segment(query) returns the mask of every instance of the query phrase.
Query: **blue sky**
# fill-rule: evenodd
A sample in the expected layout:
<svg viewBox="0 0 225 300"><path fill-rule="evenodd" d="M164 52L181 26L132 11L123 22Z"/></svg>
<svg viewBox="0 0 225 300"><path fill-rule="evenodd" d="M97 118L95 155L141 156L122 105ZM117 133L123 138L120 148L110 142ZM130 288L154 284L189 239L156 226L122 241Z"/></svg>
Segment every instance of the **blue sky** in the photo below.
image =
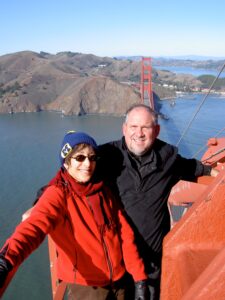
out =
<svg viewBox="0 0 225 300"><path fill-rule="evenodd" d="M219 0L210 1L204 0L153 0L128 0L19 0L2 0L0 6L0 34L1 38L0 49L0 55L27 50L38 52L43 51L54 54L61 51L68 51L86 53L90 53L101 56L137 55L150 56L167 56L190 55L212 56L225 57L225 0Z"/></svg>

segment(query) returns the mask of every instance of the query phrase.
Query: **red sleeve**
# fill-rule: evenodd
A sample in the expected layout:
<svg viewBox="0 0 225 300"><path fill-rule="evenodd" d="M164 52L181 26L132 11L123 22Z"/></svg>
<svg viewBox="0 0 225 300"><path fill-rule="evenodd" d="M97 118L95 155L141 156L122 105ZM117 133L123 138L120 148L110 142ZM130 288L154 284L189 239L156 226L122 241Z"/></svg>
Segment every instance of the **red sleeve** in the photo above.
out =
<svg viewBox="0 0 225 300"><path fill-rule="evenodd" d="M55 227L57 223L63 221L64 201L65 203L62 191L54 186L50 186L43 194L36 205L33 208L29 217L19 224L16 228L14 232L11 236L6 242L2 249L5 253L5 258L9 260L12 265L15 266L20 264L42 243L46 235Z"/></svg>
<svg viewBox="0 0 225 300"><path fill-rule="evenodd" d="M140 258L137 247L135 244L134 239L134 235L133 231L127 221L121 210L119 210L118 213L119 220L121 227L121 234L122 246L123 256L125 264L125 266L127 270L133 277L134 281L137 281L147 279L147 274L146 276L143 260Z"/></svg>

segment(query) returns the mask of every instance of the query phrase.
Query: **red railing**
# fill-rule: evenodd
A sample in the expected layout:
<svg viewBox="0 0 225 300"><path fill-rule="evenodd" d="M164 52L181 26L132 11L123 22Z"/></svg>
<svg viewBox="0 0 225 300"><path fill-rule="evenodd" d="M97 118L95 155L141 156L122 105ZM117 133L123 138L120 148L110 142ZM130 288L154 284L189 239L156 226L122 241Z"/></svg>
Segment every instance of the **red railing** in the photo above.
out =
<svg viewBox="0 0 225 300"><path fill-rule="evenodd" d="M219 170L220 173L215 178L202 176L198 183L193 184L187 183L187 189L184 188L185 182L180 182L173 188L169 201L170 205L183 205L193 203L182 218L174 226L165 238L163 245L162 278L160 300L203 300L207 299L220 300L225 299L225 268L224 264L225 258L225 160L224 148L225 144L225 139L221 138L210 142L208 150L203 157L203 159L207 158L205 162L209 163Z"/></svg>
<svg viewBox="0 0 225 300"><path fill-rule="evenodd" d="M50 265L51 280L52 286L52 296L54 300L62 300L65 294L66 290L66 283L62 281L59 281L58 277L57 276L56 264L57 258L57 254L55 244L49 235L48 240L49 255Z"/></svg>

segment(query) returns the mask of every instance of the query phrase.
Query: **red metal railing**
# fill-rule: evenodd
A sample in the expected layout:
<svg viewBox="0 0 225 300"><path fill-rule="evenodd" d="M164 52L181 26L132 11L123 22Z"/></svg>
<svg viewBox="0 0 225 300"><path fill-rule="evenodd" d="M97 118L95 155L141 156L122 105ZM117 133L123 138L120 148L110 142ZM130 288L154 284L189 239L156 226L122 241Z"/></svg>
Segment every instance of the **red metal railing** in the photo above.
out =
<svg viewBox="0 0 225 300"><path fill-rule="evenodd" d="M225 299L225 268L224 264L225 258L225 165L225 155L223 150L225 145L225 139L222 138L209 143L209 148L203 157L210 164L217 168L221 172L215 178L209 177L202 177L199 183L187 185L187 190L183 189L185 182L181 182L173 189L169 201L170 205L183 205L193 203L179 222L176 223L164 240L163 247L162 276L161 289L161 300L203 300L207 299L220 300ZM183 193L187 197L183 200Z"/></svg>

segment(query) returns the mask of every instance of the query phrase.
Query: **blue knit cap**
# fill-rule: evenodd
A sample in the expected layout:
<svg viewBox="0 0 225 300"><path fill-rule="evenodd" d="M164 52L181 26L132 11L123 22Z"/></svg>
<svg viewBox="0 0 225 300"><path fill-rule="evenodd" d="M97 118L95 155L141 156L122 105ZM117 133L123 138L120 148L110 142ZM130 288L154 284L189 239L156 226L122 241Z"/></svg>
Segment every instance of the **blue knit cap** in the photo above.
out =
<svg viewBox="0 0 225 300"><path fill-rule="evenodd" d="M69 131L64 137L63 141L62 142L60 154L60 159L61 165L63 165L66 157L68 156L76 145L84 143L93 147L93 149L97 150L98 147L95 141L92 137L87 134L83 132Z"/></svg>

